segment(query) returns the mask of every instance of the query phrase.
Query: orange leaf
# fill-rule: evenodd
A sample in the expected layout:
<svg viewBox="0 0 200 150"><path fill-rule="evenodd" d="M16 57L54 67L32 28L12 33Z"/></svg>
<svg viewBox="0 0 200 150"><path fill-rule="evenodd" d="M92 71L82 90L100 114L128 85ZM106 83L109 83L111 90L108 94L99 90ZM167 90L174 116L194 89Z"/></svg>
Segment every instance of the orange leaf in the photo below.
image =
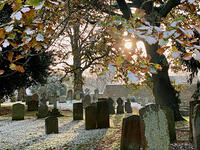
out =
<svg viewBox="0 0 200 150"><path fill-rule="evenodd" d="M16 66L16 70L23 73L24 72L24 68L22 66L18 65Z"/></svg>
<svg viewBox="0 0 200 150"><path fill-rule="evenodd" d="M1 39L4 40L5 38L5 29L3 28L1 29L0 30L0 41Z"/></svg>
<svg viewBox="0 0 200 150"><path fill-rule="evenodd" d="M2 75L5 71L4 70L0 70L0 75Z"/></svg>
<svg viewBox="0 0 200 150"><path fill-rule="evenodd" d="M17 48L19 46L15 43L10 41L8 42L15 48Z"/></svg>
<svg viewBox="0 0 200 150"><path fill-rule="evenodd" d="M14 53L15 52L9 52L8 59L10 62L13 62L13 59L12 61Z"/></svg>
<svg viewBox="0 0 200 150"><path fill-rule="evenodd" d="M164 47L163 47L157 50L157 54L158 52L161 56L170 46L166 46Z"/></svg>
<svg viewBox="0 0 200 150"><path fill-rule="evenodd" d="M183 56L182 57L183 59L188 60L190 59L193 53L188 53Z"/></svg>
<svg viewBox="0 0 200 150"><path fill-rule="evenodd" d="M24 56L20 55L18 55L14 58L16 59L12 62L14 62L22 58L24 58Z"/></svg>

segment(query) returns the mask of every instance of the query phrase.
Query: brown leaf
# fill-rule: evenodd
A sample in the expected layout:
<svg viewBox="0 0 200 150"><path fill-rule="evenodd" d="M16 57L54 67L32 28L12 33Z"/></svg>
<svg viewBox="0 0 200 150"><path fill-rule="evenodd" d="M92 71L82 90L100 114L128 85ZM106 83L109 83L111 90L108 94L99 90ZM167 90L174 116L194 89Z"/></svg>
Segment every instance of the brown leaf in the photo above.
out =
<svg viewBox="0 0 200 150"><path fill-rule="evenodd" d="M164 47L163 47L157 50L156 52L160 54L161 55L171 46L166 46Z"/></svg>
<svg viewBox="0 0 200 150"><path fill-rule="evenodd" d="M10 62L13 62L13 59L12 61L14 53L15 52L9 52L8 59Z"/></svg>
<svg viewBox="0 0 200 150"><path fill-rule="evenodd" d="M4 70L0 70L0 75L2 75L5 71Z"/></svg>

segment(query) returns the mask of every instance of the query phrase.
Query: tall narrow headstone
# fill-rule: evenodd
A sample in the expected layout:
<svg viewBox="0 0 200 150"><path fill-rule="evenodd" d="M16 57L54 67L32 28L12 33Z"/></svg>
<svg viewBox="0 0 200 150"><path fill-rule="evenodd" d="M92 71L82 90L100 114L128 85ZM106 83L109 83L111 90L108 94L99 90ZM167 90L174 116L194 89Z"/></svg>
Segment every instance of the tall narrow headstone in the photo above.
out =
<svg viewBox="0 0 200 150"><path fill-rule="evenodd" d="M24 120L24 116L25 106L23 104L17 103L18 104L14 104L12 107L12 120Z"/></svg>
<svg viewBox="0 0 200 150"><path fill-rule="evenodd" d="M125 111L128 113L132 113L131 103L129 99L128 98L126 103L125 101Z"/></svg>
<svg viewBox="0 0 200 150"><path fill-rule="evenodd" d="M91 104L91 99L90 95L86 95L83 99L82 102L83 100L83 107L85 108Z"/></svg>
<svg viewBox="0 0 200 150"><path fill-rule="evenodd" d="M88 130L92 129L96 129L97 124L97 120L96 113L97 108L94 104L93 106L87 106L85 110L85 129Z"/></svg>
<svg viewBox="0 0 200 150"><path fill-rule="evenodd" d="M93 102L97 102L99 98L99 91L100 90L96 89L95 88L93 98Z"/></svg>
<svg viewBox="0 0 200 150"><path fill-rule="evenodd" d="M200 150L200 104L197 104L194 109L192 124L193 128L193 140L194 146L196 150Z"/></svg>
<svg viewBox="0 0 200 150"><path fill-rule="evenodd" d="M190 109L189 122L190 127L189 138L190 141L193 141L193 135L192 122L193 117L194 107L198 104L200 104L200 100L196 101L190 101L189 106L190 104Z"/></svg>
<svg viewBox="0 0 200 150"><path fill-rule="evenodd" d="M48 106L46 105L41 105L38 107L38 111L36 115L37 115L37 118L44 118L48 116Z"/></svg>
<svg viewBox="0 0 200 150"><path fill-rule="evenodd" d="M115 114L115 107L113 106L114 102L112 99L113 98L108 98L107 100L109 104L109 114Z"/></svg>
<svg viewBox="0 0 200 150"><path fill-rule="evenodd" d="M83 120L83 104L81 103L74 103L73 106L73 120Z"/></svg>
<svg viewBox="0 0 200 150"><path fill-rule="evenodd" d="M159 105L153 104L145 106L146 107L141 108L139 112L141 119L140 125L141 133L141 139L143 150L170 150L170 143L169 130L167 117L165 112L161 109Z"/></svg>
<svg viewBox="0 0 200 150"><path fill-rule="evenodd" d="M27 102L27 106L28 106L27 110L30 111L37 111L38 109L38 107L39 101L33 100L31 100Z"/></svg>
<svg viewBox="0 0 200 150"><path fill-rule="evenodd" d="M109 106L107 101L100 101L98 102L97 103L97 114L96 112L97 116L97 128L108 128L110 127L109 118Z"/></svg>
<svg viewBox="0 0 200 150"><path fill-rule="evenodd" d="M58 121L57 117L49 116L51 117L46 118L45 121L45 133L47 134L58 133Z"/></svg>
<svg viewBox="0 0 200 150"><path fill-rule="evenodd" d="M133 115L123 119L122 128L121 143L120 150L140 150L141 145L141 141L140 124L140 117L136 115Z"/></svg>
<svg viewBox="0 0 200 150"><path fill-rule="evenodd" d="M118 98L117 101L117 114L123 114L124 112L123 100L120 98Z"/></svg>

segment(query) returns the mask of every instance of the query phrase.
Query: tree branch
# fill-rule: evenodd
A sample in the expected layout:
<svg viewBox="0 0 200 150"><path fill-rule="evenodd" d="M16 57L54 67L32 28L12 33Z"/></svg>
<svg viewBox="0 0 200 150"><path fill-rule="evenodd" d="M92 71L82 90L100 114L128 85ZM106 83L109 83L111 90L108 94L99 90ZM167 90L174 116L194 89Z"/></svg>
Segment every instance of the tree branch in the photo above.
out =
<svg viewBox="0 0 200 150"><path fill-rule="evenodd" d="M131 16L132 15L131 12L130 8L128 7L126 1L124 0L117 0L118 5L120 9L123 14L123 17L128 20L129 20L129 19Z"/></svg>
<svg viewBox="0 0 200 150"><path fill-rule="evenodd" d="M130 3L125 4L130 8L132 7L136 8L140 8L142 3L141 2L140 0L135 0L131 3ZM120 9L119 5L110 5L113 7L117 9Z"/></svg>

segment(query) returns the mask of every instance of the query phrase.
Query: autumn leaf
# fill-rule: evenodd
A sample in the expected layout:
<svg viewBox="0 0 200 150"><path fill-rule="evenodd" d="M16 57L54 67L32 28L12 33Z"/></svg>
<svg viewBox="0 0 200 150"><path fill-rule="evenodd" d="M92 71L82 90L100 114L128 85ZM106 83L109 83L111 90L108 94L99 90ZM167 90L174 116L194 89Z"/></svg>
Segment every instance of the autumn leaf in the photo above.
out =
<svg viewBox="0 0 200 150"><path fill-rule="evenodd" d="M18 55L14 58L16 59L12 62L14 62L20 59L24 58L24 56L20 55Z"/></svg>
<svg viewBox="0 0 200 150"><path fill-rule="evenodd" d="M1 29L0 30L0 41L5 39L5 29L3 28Z"/></svg>
<svg viewBox="0 0 200 150"><path fill-rule="evenodd" d="M190 60L192 58L192 54L194 53L188 53L183 56L181 57L185 60Z"/></svg>
<svg viewBox="0 0 200 150"><path fill-rule="evenodd" d="M14 53L15 52L9 52L8 59L10 62L13 62L13 59L12 61Z"/></svg>
<svg viewBox="0 0 200 150"><path fill-rule="evenodd" d="M155 64L155 68L158 70L162 70L162 66L159 64Z"/></svg>
<svg viewBox="0 0 200 150"><path fill-rule="evenodd" d="M23 67L19 65L17 65L16 68L16 70L23 73L25 71Z"/></svg>
<svg viewBox="0 0 200 150"><path fill-rule="evenodd" d="M17 46L19 45L13 42L9 41L10 44L15 48L19 47Z"/></svg>
<svg viewBox="0 0 200 150"><path fill-rule="evenodd" d="M0 70L0 75L4 74L5 71L4 70Z"/></svg>
<svg viewBox="0 0 200 150"><path fill-rule="evenodd" d="M164 47L163 47L157 50L157 54L158 52L161 56L170 46L166 46Z"/></svg>
<svg viewBox="0 0 200 150"><path fill-rule="evenodd" d="M15 63L11 63L9 66L10 69L15 71L24 72L24 68L22 66L14 64Z"/></svg>

